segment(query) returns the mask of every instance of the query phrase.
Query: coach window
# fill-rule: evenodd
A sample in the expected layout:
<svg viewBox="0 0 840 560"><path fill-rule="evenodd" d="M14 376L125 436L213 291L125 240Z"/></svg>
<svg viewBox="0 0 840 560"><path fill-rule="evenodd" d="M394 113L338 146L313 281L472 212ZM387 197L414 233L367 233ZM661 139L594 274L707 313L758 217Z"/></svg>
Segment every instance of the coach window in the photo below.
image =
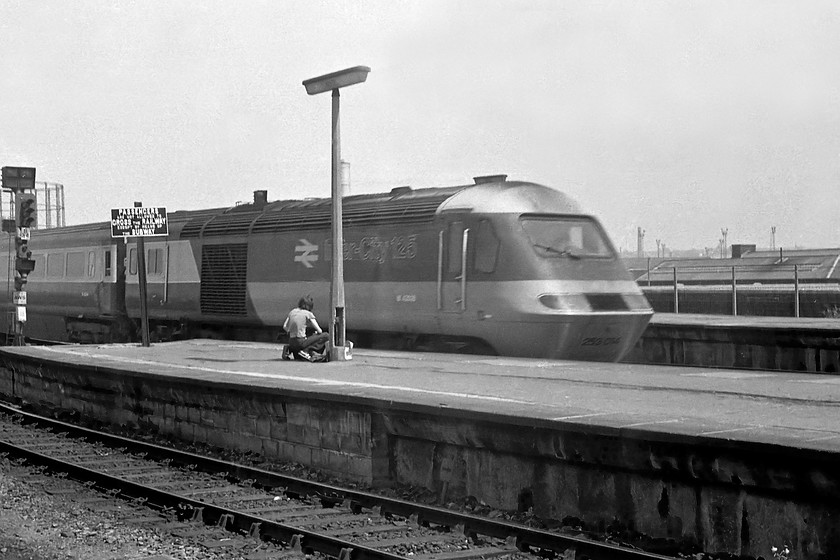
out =
<svg viewBox="0 0 840 560"><path fill-rule="evenodd" d="M46 276L52 278L64 277L64 267L65 259L64 261L65 253L51 253L47 255L47 259Z"/></svg>
<svg viewBox="0 0 840 560"><path fill-rule="evenodd" d="M133 275L137 274L137 252L136 248L131 248L129 252L129 274Z"/></svg>
<svg viewBox="0 0 840 560"><path fill-rule="evenodd" d="M111 275L112 264L111 255L111 251L106 249L104 256L104 273L105 277L110 277Z"/></svg>
<svg viewBox="0 0 840 560"><path fill-rule="evenodd" d="M85 253L81 252L67 252L66 271L67 277L74 278L80 278L84 276L85 270Z"/></svg>
<svg viewBox="0 0 840 560"><path fill-rule="evenodd" d="M483 273L492 273L495 271L498 257L500 244L491 224L488 220L480 220L476 237L475 250L475 271Z"/></svg>
<svg viewBox="0 0 840 560"><path fill-rule="evenodd" d="M94 251L89 251L88 255L87 272L87 276L90 278L94 277L95 273L95 261L96 263L95 256L96 256Z"/></svg>
<svg viewBox="0 0 840 560"><path fill-rule="evenodd" d="M148 250L147 269L147 274L163 274L163 249L159 248Z"/></svg>

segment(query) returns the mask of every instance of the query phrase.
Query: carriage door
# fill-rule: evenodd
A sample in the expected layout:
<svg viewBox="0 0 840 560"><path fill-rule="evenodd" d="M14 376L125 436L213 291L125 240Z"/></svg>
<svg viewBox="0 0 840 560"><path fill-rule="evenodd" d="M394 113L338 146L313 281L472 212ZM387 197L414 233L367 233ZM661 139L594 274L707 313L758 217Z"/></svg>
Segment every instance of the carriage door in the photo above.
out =
<svg viewBox="0 0 840 560"><path fill-rule="evenodd" d="M167 243L156 242L147 244L145 248L146 254L147 286L147 295L150 303L153 302L157 305L162 305L166 303L168 298L168 259L169 247Z"/></svg>
<svg viewBox="0 0 840 560"><path fill-rule="evenodd" d="M439 233L438 276L438 309L444 312L461 313L466 310L467 284L467 253L469 230L462 221L456 221L448 224L447 228Z"/></svg>

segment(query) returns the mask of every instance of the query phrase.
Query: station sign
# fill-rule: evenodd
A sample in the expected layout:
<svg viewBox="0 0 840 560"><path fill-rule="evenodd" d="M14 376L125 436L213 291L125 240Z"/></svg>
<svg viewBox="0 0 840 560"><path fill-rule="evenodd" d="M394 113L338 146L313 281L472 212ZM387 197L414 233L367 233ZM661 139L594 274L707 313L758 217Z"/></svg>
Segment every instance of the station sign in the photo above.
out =
<svg viewBox="0 0 840 560"><path fill-rule="evenodd" d="M111 236L115 238L120 237L168 236L168 225L166 207L132 207L125 208L111 209Z"/></svg>
<svg viewBox="0 0 840 560"><path fill-rule="evenodd" d="M27 291L13 291L13 304L16 305L27 306Z"/></svg>

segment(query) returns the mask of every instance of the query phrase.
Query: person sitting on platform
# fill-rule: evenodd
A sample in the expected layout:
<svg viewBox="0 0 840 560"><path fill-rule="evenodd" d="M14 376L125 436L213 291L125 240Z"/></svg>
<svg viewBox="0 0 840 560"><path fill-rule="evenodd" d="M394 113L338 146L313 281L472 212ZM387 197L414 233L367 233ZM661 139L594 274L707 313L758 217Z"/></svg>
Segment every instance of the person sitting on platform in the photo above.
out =
<svg viewBox="0 0 840 560"><path fill-rule="evenodd" d="M325 356L325 348L330 335L323 332L317 321L313 312L314 302L312 296L301 297L297 307L290 311L284 323L283 328L289 335L289 343L286 350L295 358L310 361L314 361ZM311 336L307 336L307 328L315 331ZM286 357L286 351L283 356Z"/></svg>

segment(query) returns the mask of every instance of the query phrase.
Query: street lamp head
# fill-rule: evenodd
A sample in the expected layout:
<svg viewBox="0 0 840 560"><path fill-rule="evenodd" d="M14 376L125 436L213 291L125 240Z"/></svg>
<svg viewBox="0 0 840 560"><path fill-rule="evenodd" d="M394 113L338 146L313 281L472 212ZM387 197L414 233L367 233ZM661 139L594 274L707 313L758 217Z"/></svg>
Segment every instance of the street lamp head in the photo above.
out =
<svg viewBox="0 0 840 560"><path fill-rule="evenodd" d="M309 79L302 82L305 87L308 94L313 95L364 82L371 68L364 66L358 66Z"/></svg>

